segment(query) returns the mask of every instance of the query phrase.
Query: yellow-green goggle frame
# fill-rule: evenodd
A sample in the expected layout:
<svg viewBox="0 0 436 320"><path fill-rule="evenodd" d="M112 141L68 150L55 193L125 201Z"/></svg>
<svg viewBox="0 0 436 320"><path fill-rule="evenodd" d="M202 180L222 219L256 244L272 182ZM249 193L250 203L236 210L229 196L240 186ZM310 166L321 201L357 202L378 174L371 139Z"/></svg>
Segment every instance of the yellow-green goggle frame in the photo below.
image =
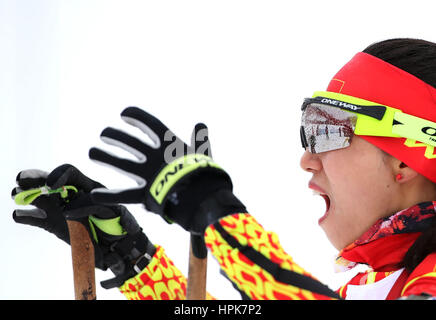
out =
<svg viewBox="0 0 436 320"><path fill-rule="evenodd" d="M310 103L318 103L339 108L357 115L357 119L354 134L359 135L406 138L413 139L432 146L436 146L436 123L411 115L402 112L402 110L344 94L322 91L316 91L311 98L305 99L302 109Z"/></svg>

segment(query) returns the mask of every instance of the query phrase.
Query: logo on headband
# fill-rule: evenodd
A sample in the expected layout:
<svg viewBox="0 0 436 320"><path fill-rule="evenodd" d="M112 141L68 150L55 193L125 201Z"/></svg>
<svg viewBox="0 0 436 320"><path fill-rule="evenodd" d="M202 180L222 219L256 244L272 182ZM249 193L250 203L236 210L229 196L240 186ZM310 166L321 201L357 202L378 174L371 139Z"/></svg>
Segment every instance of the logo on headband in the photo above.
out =
<svg viewBox="0 0 436 320"><path fill-rule="evenodd" d="M427 148L425 150L424 157L428 159L436 159L436 155L434 152L434 147L430 145L419 142L413 139L409 139L409 138L403 143L408 147L423 147Z"/></svg>
<svg viewBox="0 0 436 320"><path fill-rule="evenodd" d="M434 138L436 135L436 128L427 126L421 129L421 131L425 134L430 136L429 139L430 140L436 142L436 139Z"/></svg>

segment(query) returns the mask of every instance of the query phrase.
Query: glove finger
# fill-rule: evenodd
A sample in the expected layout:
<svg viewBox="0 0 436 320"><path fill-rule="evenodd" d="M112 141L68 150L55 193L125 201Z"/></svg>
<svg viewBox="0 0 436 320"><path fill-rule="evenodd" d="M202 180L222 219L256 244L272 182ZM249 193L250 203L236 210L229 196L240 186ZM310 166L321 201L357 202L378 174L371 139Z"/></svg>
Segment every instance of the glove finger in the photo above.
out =
<svg viewBox="0 0 436 320"><path fill-rule="evenodd" d="M103 189L97 189L93 190L90 194L93 202L105 205L112 205L122 203L142 203L144 198L145 190L145 186L139 186L138 188L126 189L113 190Z"/></svg>
<svg viewBox="0 0 436 320"><path fill-rule="evenodd" d="M126 159L120 158L98 148L93 147L89 151L89 159L93 160L102 165L106 165L115 170L120 172L124 175L128 176L136 181L140 187L145 186L145 180L141 177L135 173L144 171L141 163L136 162Z"/></svg>
<svg viewBox="0 0 436 320"><path fill-rule="evenodd" d="M27 189L39 187L44 186L46 183L46 179L48 175L48 173L42 170L36 169L27 169L29 170L24 170L18 173L16 180L17 184L23 189Z"/></svg>
<svg viewBox="0 0 436 320"><path fill-rule="evenodd" d="M59 195L51 195L41 194L39 189L35 187L36 195L35 192L29 192L34 189L23 190L19 187L15 187L17 188L12 189L11 196L13 200L15 200L16 204L23 205L33 205L39 208L46 210L50 208L59 203ZM16 197L20 192L25 192L24 198L22 198L17 201Z"/></svg>
<svg viewBox="0 0 436 320"><path fill-rule="evenodd" d="M122 149L127 151L137 157L138 161L142 163L146 161L146 155L153 151L154 148L148 145L144 142L120 130L108 127L101 132L101 139L107 144L116 146Z"/></svg>
<svg viewBox="0 0 436 320"><path fill-rule="evenodd" d="M94 147L89 150L89 158L102 164L110 166L114 169L119 170L123 172L123 174L131 175L135 175L134 172L139 172L143 171L140 163L132 161L128 159L124 159L95 147Z"/></svg>
<svg viewBox="0 0 436 320"><path fill-rule="evenodd" d="M126 207L122 206L118 206L116 210L117 211L119 212L120 219L120 223L124 230L129 234L135 234L141 230L141 228L133 215Z"/></svg>
<svg viewBox="0 0 436 320"><path fill-rule="evenodd" d="M54 189L61 187L65 185L72 185L87 192L91 191L92 189L104 187L102 184L89 178L85 175L79 170L75 167L69 164L64 164L54 169L48 176L47 179L47 185Z"/></svg>
<svg viewBox="0 0 436 320"><path fill-rule="evenodd" d="M24 191L21 187L16 187L12 189L11 194L11 198L14 199L15 199L15 196L21 192Z"/></svg>
<svg viewBox="0 0 436 320"><path fill-rule="evenodd" d="M155 148L159 148L166 133L170 131L161 121L143 110L136 107L127 107L121 114L121 118L127 123L138 128L144 132L151 139L155 145Z"/></svg>
<svg viewBox="0 0 436 320"><path fill-rule="evenodd" d="M36 200L40 195L41 197L41 189L46 187L31 188L31 189L24 190L19 187L17 187L13 189L12 188L11 197L17 205L26 205L30 204Z"/></svg>
<svg viewBox="0 0 436 320"><path fill-rule="evenodd" d="M210 144L208 132L208 127L203 123L197 123L194 128L191 138L191 144L194 148L194 152L198 154L203 154L208 156L212 158L211 146Z"/></svg>
<svg viewBox="0 0 436 320"><path fill-rule="evenodd" d="M13 215L13 220L18 223L23 224L40 227L42 227L46 224L45 220L47 217L47 215L45 211L41 209L37 208L33 209L24 210L20 209L14 210Z"/></svg>
<svg viewBox="0 0 436 320"><path fill-rule="evenodd" d="M44 210L37 208L38 209L22 210L15 210L13 213L13 220L18 223L37 227L41 228L49 232L55 234L59 238L69 244L69 235L67 225L65 220L63 217L59 219L55 222L48 216Z"/></svg>

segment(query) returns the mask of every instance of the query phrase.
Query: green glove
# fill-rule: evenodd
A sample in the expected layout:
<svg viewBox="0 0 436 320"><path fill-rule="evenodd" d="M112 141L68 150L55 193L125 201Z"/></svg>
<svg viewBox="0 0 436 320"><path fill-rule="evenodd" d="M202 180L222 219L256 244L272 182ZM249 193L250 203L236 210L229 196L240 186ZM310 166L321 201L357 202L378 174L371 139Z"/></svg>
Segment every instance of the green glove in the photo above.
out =
<svg viewBox="0 0 436 320"><path fill-rule="evenodd" d="M118 205L112 206L97 205L92 202L88 192L95 188L104 186L101 184L88 178L73 166L66 164L55 169L49 174L40 170L24 170L17 175L17 186L12 191L12 196L18 205L33 205L34 209L18 209L13 212L13 218L15 222L38 227L48 231L69 244L69 233L66 220L75 220L81 222L87 229L93 242L95 255L95 266L102 270L111 269L116 278L101 282L103 287L108 288L122 285L124 281L134 276L146 266L155 252L155 248L144 233L131 213L123 206ZM75 185L65 187L59 186L66 183Z"/></svg>

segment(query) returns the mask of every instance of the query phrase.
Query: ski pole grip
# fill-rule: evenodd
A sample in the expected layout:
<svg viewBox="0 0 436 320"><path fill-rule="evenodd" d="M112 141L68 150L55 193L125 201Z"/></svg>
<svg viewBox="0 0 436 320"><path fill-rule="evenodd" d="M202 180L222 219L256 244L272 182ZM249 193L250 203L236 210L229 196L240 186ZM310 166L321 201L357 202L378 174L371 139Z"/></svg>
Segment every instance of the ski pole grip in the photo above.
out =
<svg viewBox="0 0 436 320"><path fill-rule="evenodd" d="M96 300L95 272L95 263L94 248L88 232L83 224L77 221L67 220L68 227L69 231L71 248L74 280L75 300Z"/></svg>
<svg viewBox="0 0 436 320"><path fill-rule="evenodd" d="M205 259L207 256L207 250L206 246L204 242L204 237L195 235L191 235L191 246L194 256L200 259Z"/></svg>

